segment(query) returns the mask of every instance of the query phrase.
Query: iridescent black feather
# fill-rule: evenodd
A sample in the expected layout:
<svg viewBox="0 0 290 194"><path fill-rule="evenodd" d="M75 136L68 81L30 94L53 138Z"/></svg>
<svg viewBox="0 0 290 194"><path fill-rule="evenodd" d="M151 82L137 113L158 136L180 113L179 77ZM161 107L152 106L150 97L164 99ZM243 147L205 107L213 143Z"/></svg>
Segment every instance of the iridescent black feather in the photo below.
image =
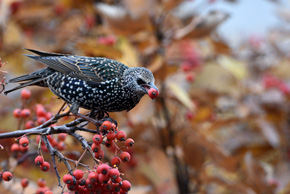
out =
<svg viewBox="0 0 290 194"><path fill-rule="evenodd" d="M111 59L96 57L89 57L51 53L42 52L30 49L26 49L38 55L25 55L46 65L47 68L39 70L27 75L25 75L9 80L10 83L20 83L20 85L12 89L5 92L5 94L24 87L34 85L50 88L51 91L68 103L73 105L77 111L79 106L87 109L107 112L111 112L127 110L128 111L137 105L140 100L148 91L151 88L158 90L154 84L154 78L152 74L148 69L141 67L136 67L130 68L119 62Z"/></svg>

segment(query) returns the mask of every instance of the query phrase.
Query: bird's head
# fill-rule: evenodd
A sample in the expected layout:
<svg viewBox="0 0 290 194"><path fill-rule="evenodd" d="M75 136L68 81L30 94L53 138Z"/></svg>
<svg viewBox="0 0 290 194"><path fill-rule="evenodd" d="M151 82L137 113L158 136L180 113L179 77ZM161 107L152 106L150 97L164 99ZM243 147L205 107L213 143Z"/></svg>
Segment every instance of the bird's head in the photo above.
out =
<svg viewBox="0 0 290 194"><path fill-rule="evenodd" d="M154 85L155 80L153 75L151 71L146 68L142 67L134 67L128 69L124 72L124 76L125 86L129 89L134 91L137 95L141 97L146 94L148 94L151 99L155 99L158 96L159 92L158 88Z"/></svg>

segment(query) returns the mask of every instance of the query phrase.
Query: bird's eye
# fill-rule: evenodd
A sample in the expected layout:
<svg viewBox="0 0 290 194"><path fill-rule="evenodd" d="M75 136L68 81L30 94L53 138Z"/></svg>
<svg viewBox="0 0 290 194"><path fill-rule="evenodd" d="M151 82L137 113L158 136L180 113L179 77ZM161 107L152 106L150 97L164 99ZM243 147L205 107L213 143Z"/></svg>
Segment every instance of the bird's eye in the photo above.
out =
<svg viewBox="0 0 290 194"><path fill-rule="evenodd" d="M139 85L146 84L146 83L143 79L139 78L137 80L137 84Z"/></svg>

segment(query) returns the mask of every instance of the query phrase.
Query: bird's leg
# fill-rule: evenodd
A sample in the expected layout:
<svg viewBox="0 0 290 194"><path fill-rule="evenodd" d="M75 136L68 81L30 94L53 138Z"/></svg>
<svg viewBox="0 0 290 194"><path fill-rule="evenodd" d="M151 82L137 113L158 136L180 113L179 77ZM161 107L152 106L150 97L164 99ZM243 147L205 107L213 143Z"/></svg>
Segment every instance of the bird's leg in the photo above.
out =
<svg viewBox="0 0 290 194"><path fill-rule="evenodd" d="M72 103L70 107L70 111L73 115L77 115L79 110L79 104L74 102L75 103Z"/></svg>
<svg viewBox="0 0 290 194"><path fill-rule="evenodd" d="M92 118L96 118L96 117L98 113L98 111L94 110L93 110L89 113L89 117Z"/></svg>

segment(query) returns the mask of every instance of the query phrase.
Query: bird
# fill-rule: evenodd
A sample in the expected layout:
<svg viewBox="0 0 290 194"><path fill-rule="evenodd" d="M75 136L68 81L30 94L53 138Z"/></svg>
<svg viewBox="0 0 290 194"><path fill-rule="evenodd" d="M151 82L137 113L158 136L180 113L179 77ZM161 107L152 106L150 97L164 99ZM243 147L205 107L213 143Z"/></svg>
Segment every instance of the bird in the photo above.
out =
<svg viewBox="0 0 290 194"><path fill-rule="evenodd" d="M11 89L4 92L6 95L11 92L29 86L35 86L47 87L57 96L65 101L70 106L70 110L73 114L77 114L80 108L103 113L114 112L129 111L137 105L143 96L147 94L154 100L159 94L159 89L155 86L155 79L151 71L144 67L129 67L122 63L112 59L97 57L90 57L74 55L51 53L30 49L25 49L35 54L33 55L24 55L47 66L46 68L38 70L29 74L10 79L7 83L19 83L19 85Z"/></svg>

